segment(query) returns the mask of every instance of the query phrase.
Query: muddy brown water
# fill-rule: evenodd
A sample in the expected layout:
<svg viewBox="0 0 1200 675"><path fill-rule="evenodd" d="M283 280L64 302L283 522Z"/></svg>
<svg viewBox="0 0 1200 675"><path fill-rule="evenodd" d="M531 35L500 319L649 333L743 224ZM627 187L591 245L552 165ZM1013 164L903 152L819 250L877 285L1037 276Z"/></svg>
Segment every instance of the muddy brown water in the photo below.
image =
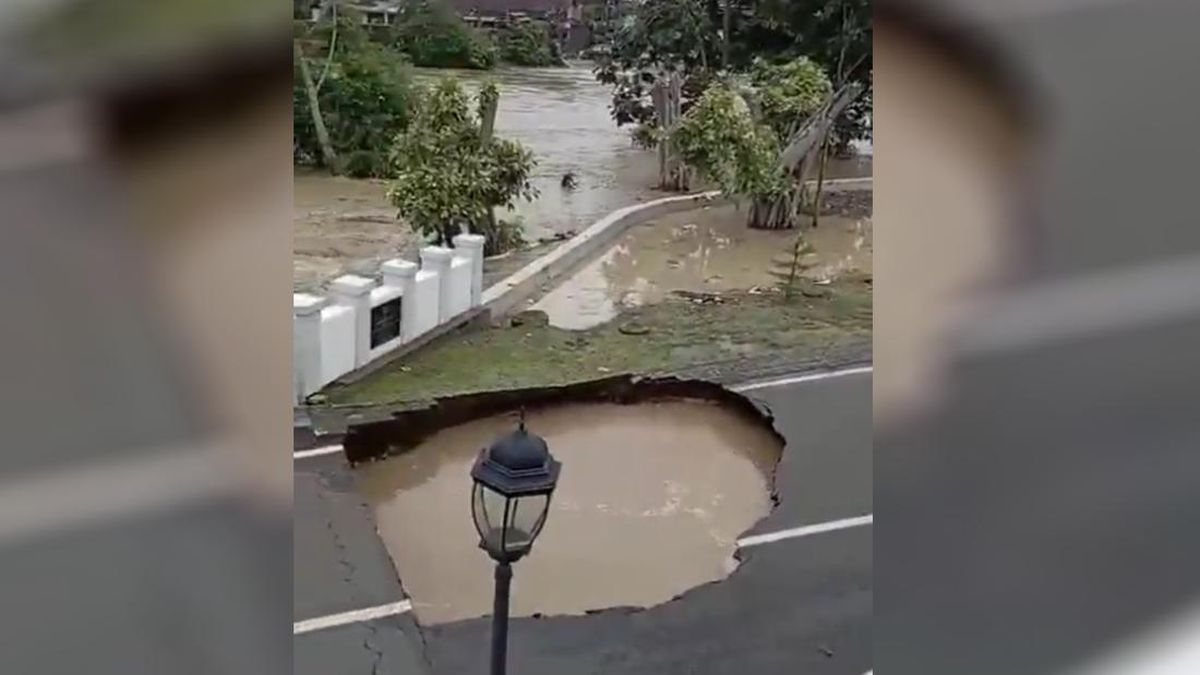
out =
<svg viewBox="0 0 1200 675"><path fill-rule="evenodd" d="M395 210L386 199L385 181L353 179L297 169L293 181L294 192L293 283L297 290L315 290L342 273L351 272L369 275L375 274L379 263L387 259L413 253L419 246L419 238L408 226L395 220Z"/></svg>
<svg viewBox="0 0 1200 675"><path fill-rule="evenodd" d="M677 400L635 404L570 404L529 413L528 428L543 436L563 466L548 521L532 552L515 565L512 605L513 616L572 614L616 606L653 606L667 601L693 587L727 577L736 567L736 538L771 511L770 478L781 453L781 443L770 429L711 402ZM378 528L420 622L433 624L489 615L493 591L492 564L479 546L469 511L470 468L479 449L515 423L510 415L482 419L438 432L408 453L361 466L363 490L375 509Z"/></svg>
<svg viewBox="0 0 1200 675"><path fill-rule="evenodd" d="M546 312L553 326L578 331L611 320L623 309L660 302L673 291L715 292L775 287L787 273L796 232L747 229L744 212L729 204L671 214L632 228L613 247L538 300L532 307ZM872 231L870 218L823 216L818 227L803 234L816 251L801 258L802 275L812 279L829 279L851 272L871 273Z"/></svg>

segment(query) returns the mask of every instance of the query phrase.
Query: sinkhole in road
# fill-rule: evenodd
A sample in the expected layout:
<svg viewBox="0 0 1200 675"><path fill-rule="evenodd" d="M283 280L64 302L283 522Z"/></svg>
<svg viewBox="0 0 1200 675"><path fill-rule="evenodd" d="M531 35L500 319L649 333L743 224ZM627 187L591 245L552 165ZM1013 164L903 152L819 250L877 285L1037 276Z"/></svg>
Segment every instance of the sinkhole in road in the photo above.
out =
<svg viewBox="0 0 1200 675"><path fill-rule="evenodd" d="M543 436L563 467L547 523L532 552L514 566L512 616L581 614L591 610L623 606L646 607L664 603L693 587L726 578L739 564L734 556L737 538L771 510L771 481L783 444L765 419L756 420L710 401L666 400L623 405L612 403L567 404L531 411L526 418L529 429ZM516 422L512 414L479 419L434 433L408 452L359 466L362 489L375 511L378 529L420 623L435 624L483 616L492 612L492 564L478 544L469 511L470 467L480 448Z"/></svg>

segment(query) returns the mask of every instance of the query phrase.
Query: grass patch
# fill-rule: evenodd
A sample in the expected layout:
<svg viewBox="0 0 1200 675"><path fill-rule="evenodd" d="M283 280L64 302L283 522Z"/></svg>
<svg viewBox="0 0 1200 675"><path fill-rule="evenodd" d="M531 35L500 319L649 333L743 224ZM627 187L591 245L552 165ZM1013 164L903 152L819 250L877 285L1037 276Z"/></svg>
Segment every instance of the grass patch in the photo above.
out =
<svg viewBox="0 0 1200 675"><path fill-rule="evenodd" d="M814 352L848 338L871 334L872 305L870 284L850 278L830 285L828 297L810 298L798 294L788 301L779 293L756 295L740 293L726 295L724 304L699 304L679 299L629 311L605 324L583 331L569 331L552 327L478 328L450 335L353 384L329 387L323 392L331 404L393 403L461 393L550 385L590 379L618 373L662 373L692 365L813 348ZM650 330L646 335L626 335L618 328L632 320Z"/></svg>

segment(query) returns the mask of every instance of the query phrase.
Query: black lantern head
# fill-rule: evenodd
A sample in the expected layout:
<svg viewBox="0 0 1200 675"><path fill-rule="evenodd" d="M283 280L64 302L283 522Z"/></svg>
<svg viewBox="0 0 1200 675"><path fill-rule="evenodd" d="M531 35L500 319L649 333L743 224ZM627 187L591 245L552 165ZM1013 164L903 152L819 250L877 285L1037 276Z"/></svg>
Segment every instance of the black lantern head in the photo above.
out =
<svg viewBox="0 0 1200 675"><path fill-rule="evenodd" d="M544 525L548 511L550 497L556 485L561 465L552 456L544 439L526 430L523 419L518 428L494 441L491 446L481 451L471 473L474 483L472 498L472 515L481 540L480 545L498 562L513 562L527 553Z"/></svg>

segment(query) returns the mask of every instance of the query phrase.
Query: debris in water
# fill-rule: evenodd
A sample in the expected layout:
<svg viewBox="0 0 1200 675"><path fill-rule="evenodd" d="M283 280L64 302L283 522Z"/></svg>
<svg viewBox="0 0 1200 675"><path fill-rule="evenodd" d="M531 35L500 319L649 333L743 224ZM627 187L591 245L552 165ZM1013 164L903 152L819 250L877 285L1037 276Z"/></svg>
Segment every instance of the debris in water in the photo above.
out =
<svg viewBox="0 0 1200 675"><path fill-rule="evenodd" d="M618 326L618 331L623 334L630 335L645 335L650 332L650 328L647 326L636 321L626 321Z"/></svg>
<svg viewBox="0 0 1200 675"><path fill-rule="evenodd" d="M689 301L695 304L723 304L725 300L723 296L717 293L707 292L699 292L680 289L672 290L673 294Z"/></svg>
<svg viewBox="0 0 1200 675"><path fill-rule="evenodd" d="M546 312L540 310L530 309L518 313L512 316L510 322L513 327L525 326L532 327L543 327L549 325L549 318Z"/></svg>
<svg viewBox="0 0 1200 675"><path fill-rule="evenodd" d="M539 237L537 241L537 245L544 245L564 241L573 237L578 233L574 230L567 230L562 232L556 232L548 236Z"/></svg>

